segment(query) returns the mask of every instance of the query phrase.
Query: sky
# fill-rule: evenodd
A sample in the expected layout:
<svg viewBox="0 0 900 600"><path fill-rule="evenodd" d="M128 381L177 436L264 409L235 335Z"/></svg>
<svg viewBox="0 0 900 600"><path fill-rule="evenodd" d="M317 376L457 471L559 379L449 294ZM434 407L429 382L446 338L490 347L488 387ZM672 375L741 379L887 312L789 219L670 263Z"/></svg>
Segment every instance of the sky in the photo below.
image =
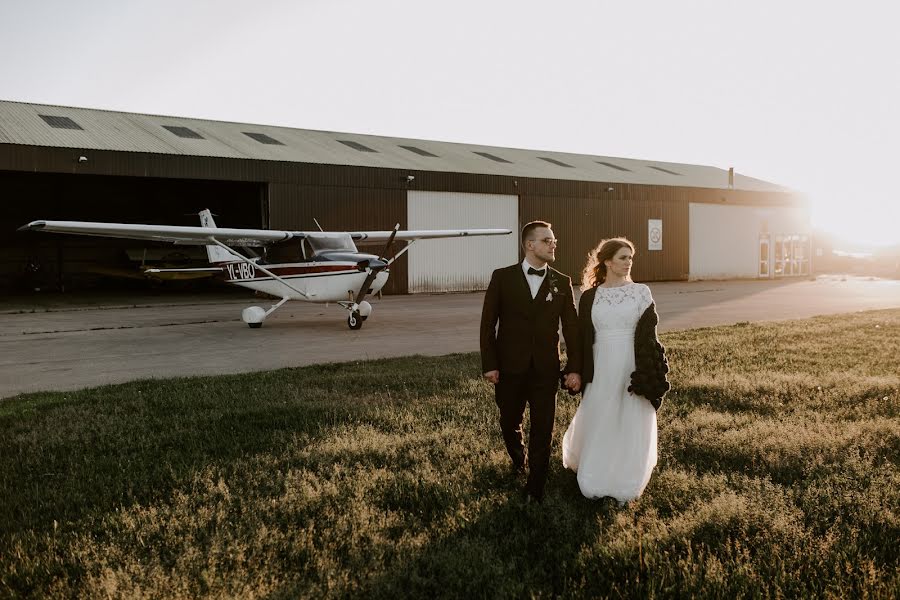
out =
<svg viewBox="0 0 900 600"><path fill-rule="evenodd" d="M0 7L0 99L347 132L710 165L791 187L808 197L814 226L861 244L900 244L900 193L894 181L900 149L900 5L890 1L643 1L419 0L179 0L1 0Z"/></svg>

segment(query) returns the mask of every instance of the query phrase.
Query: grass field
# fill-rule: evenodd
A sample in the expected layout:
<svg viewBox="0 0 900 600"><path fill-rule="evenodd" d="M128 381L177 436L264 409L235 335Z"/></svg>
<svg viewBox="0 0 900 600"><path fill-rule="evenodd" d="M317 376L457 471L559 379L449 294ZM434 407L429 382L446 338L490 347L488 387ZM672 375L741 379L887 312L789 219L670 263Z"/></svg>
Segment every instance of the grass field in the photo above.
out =
<svg viewBox="0 0 900 600"><path fill-rule="evenodd" d="M674 386L659 412L659 464L642 498L626 507L582 498L573 474L562 469L558 441L578 402L560 394L556 440L545 504L523 504L502 448L491 387L480 379L478 356L423 357L283 370L255 375L137 382L70 393L31 394L0 402L0 596L81 597L601 597L782 597L887 598L900 596L900 309L771 324L743 324L666 334Z"/></svg>

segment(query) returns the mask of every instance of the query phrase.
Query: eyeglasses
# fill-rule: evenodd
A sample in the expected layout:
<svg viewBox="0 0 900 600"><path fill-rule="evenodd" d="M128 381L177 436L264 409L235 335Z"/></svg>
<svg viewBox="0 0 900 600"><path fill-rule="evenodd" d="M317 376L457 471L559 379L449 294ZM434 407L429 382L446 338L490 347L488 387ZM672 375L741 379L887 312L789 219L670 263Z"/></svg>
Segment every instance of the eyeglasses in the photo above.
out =
<svg viewBox="0 0 900 600"><path fill-rule="evenodd" d="M558 240L557 238L547 237L548 238L543 238L535 240L533 241L539 241L549 246L554 245L558 245Z"/></svg>

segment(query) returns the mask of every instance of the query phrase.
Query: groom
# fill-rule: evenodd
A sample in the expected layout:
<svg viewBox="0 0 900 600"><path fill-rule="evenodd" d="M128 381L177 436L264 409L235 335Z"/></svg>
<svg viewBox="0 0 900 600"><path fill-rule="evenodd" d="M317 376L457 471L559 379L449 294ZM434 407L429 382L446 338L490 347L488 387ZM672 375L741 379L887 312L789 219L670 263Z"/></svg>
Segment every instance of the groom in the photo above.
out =
<svg viewBox="0 0 900 600"><path fill-rule="evenodd" d="M549 464L560 366L559 347L559 328L561 320L568 356L564 385L574 391L580 390L581 346L578 342L577 317L570 278L548 266L554 261L557 241L548 222L534 221L524 225L521 236L525 257L523 262L495 270L485 296L481 320L480 341L483 377L495 385L495 399L499 408L501 431L515 471L522 473L530 466L525 491L533 500L542 501ZM522 425L526 403L530 405L531 417L530 437L527 455L524 447Z"/></svg>

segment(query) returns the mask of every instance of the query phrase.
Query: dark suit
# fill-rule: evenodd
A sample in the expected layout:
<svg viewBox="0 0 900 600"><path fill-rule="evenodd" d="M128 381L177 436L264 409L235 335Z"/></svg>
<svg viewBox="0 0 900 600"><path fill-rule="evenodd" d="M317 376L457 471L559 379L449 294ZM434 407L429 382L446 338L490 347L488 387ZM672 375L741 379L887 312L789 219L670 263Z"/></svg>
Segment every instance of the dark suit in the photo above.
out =
<svg viewBox="0 0 900 600"><path fill-rule="evenodd" d="M566 372L580 373L582 361L577 318L571 281L569 277L549 267L547 274L533 300L522 266L518 263L494 271L484 300L480 336L482 373L499 369L500 379L495 390L496 401L500 411L500 424L506 446L515 467L524 469L526 462L522 431L522 423L526 402L531 407L531 430L528 450L530 469L526 490L534 497L541 498L548 470L554 423L560 364L559 349L559 329L561 321L568 354Z"/></svg>

